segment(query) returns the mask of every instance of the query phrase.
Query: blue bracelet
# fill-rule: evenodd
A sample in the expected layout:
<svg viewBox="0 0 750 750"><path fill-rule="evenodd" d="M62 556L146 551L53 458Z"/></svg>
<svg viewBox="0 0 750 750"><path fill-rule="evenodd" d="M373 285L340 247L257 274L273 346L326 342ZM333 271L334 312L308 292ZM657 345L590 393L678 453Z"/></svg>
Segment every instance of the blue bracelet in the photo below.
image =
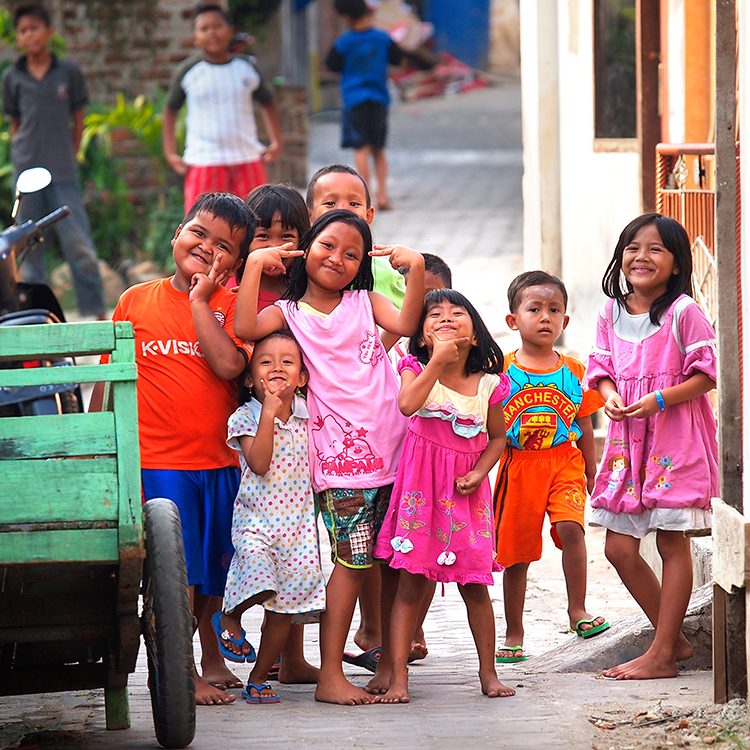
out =
<svg viewBox="0 0 750 750"><path fill-rule="evenodd" d="M666 406L661 390L655 390L654 393L659 409L662 413L666 408Z"/></svg>

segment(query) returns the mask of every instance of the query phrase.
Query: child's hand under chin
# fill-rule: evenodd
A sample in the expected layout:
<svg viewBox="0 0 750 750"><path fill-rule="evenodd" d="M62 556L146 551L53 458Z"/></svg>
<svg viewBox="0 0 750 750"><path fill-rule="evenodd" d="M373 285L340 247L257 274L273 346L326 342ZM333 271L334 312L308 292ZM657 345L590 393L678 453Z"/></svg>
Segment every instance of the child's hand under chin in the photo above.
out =
<svg viewBox="0 0 750 750"><path fill-rule="evenodd" d="M470 342L468 337L460 337L449 339L441 339L432 333L426 334L432 343L431 360L443 365L455 363L460 361L462 347Z"/></svg>
<svg viewBox="0 0 750 750"><path fill-rule="evenodd" d="M263 399L262 406L263 410L269 412L272 416L277 417L283 412L285 404L290 404L294 394L294 389L290 382L285 382L278 386L266 382L265 380L261 379L261 386L263 393Z"/></svg>
<svg viewBox="0 0 750 750"><path fill-rule="evenodd" d="M207 302L211 297L216 288L226 282L229 276L229 270L218 272L218 267L222 259L221 254L217 254L213 261L211 268L207 274L201 273L195 273L191 278L191 282L189 292L189 298L190 302Z"/></svg>

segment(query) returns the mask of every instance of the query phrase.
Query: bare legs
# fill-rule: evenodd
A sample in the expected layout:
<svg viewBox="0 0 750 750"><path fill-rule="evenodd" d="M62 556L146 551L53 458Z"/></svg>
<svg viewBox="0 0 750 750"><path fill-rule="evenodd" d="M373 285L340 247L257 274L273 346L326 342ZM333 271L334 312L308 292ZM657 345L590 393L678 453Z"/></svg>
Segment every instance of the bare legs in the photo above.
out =
<svg viewBox="0 0 750 750"><path fill-rule="evenodd" d="M371 702L371 696L363 690L352 685L346 678L343 672L342 661L343 652L352 618L356 600L362 581L362 570L349 569L337 562L327 585L327 596L328 606L321 618L320 632L321 664L319 679L315 693L315 699L319 701L348 705L355 705Z"/></svg>
<svg viewBox="0 0 750 750"><path fill-rule="evenodd" d="M358 599L360 614L360 625L354 636L354 641L363 651L367 651L382 644L381 615L381 576L380 565L374 565L369 569L362 571L362 581Z"/></svg>
<svg viewBox="0 0 750 750"><path fill-rule="evenodd" d="M355 150L354 155L355 167L368 185L370 185L370 156L374 160L375 172L377 182L377 205L379 210L385 210L391 208L390 200L387 186L388 170L388 163L385 148L374 148L368 145Z"/></svg>
<svg viewBox="0 0 750 750"><path fill-rule="evenodd" d="M318 682L319 676L319 669L310 664L306 659L304 653L304 624L291 624L289 634L281 653L281 664L279 670L278 679L281 684L313 684Z"/></svg>
<svg viewBox="0 0 750 750"><path fill-rule="evenodd" d="M583 529L578 523L571 521L562 521L555 524L555 528L562 545L562 565L566 586L568 602L568 613L571 629L575 629L576 623L583 619L592 619L585 606L587 583L587 567L585 538ZM598 617L590 624L583 623L581 626L584 631L605 623L604 617Z"/></svg>
<svg viewBox="0 0 750 750"><path fill-rule="evenodd" d="M529 563L520 563L504 569L503 578L503 594L506 625L505 646L522 646L524 641L523 612L527 583L527 578ZM523 651L518 650L514 651L500 647L496 652L495 656L512 658L523 656Z"/></svg>
<svg viewBox="0 0 750 750"><path fill-rule="evenodd" d="M613 532L608 530L605 545L605 555L616 569L622 581L655 628L655 636L651 645L643 655L633 660L604 671L605 676L620 679L644 679L676 676L678 672L677 662L689 658L692 654L692 646L682 633L681 628L692 591L692 566L690 541L682 532L657 530L657 548L663 563L662 585L639 552L640 540L630 536Z"/></svg>

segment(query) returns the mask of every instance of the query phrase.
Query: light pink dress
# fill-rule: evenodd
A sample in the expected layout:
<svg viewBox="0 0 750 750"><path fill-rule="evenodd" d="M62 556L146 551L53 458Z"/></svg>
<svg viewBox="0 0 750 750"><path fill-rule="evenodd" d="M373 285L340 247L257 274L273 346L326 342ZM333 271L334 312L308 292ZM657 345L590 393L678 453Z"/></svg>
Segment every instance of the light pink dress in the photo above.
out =
<svg viewBox="0 0 750 750"><path fill-rule="evenodd" d="M684 530L710 527L710 499L718 493L718 460L717 427L709 396L705 395L667 408L646 419L630 418L610 423L604 455L598 471L591 501L591 523L640 538L653 529ZM589 388L605 377L611 378L625 403L629 404L654 391L681 383L699 371L716 380L715 334L703 311L692 298L682 294L669 308L658 327L650 323L648 314L632 315L613 300L608 300L599 318L596 345L590 357L586 375Z"/></svg>
<svg viewBox="0 0 750 750"><path fill-rule="evenodd" d="M282 310L287 323L302 349L304 361L309 373L308 397L310 448L310 458L314 491L319 492L329 489L367 489L390 485L394 480L408 421L398 410L398 383L380 338L367 290L344 291L340 303L328 316L317 315L288 300L275 302Z"/></svg>

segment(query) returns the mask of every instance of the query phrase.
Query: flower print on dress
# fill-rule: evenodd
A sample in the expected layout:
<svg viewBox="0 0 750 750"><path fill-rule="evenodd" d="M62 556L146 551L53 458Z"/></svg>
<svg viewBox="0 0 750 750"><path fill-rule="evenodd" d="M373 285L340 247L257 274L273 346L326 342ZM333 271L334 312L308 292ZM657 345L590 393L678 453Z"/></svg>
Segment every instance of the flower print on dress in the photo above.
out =
<svg viewBox="0 0 750 750"><path fill-rule="evenodd" d="M674 466L674 464L671 456L661 456L655 455L651 457L651 462L657 463L667 471L671 471Z"/></svg>
<svg viewBox="0 0 750 750"><path fill-rule="evenodd" d="M398 519L398 525L402 528L406 530L406 534L394 536L390 543L394 550L406 554L415 547L408 537L412 530L420 529L426 525L424 521L417 519L416 516L420 515L425 504L425 499L421 491L413 491L402 496L400 507L403 513Z"/></svg>
<svg viewBox="0 0 750 750"><path fill-rule="evenodd" d="M436 535L439 541L443 542L444 546L437 558L438 565L450 566L454 564L457 558L455 553L450 548L453 539L453 535L466 527L466 522L455 522L453 519L453 509L456 505L456 501L450 498L443 498L438 500L438 504L443 507L449 523L448 533L442 529L436 529Z"/></svg>

